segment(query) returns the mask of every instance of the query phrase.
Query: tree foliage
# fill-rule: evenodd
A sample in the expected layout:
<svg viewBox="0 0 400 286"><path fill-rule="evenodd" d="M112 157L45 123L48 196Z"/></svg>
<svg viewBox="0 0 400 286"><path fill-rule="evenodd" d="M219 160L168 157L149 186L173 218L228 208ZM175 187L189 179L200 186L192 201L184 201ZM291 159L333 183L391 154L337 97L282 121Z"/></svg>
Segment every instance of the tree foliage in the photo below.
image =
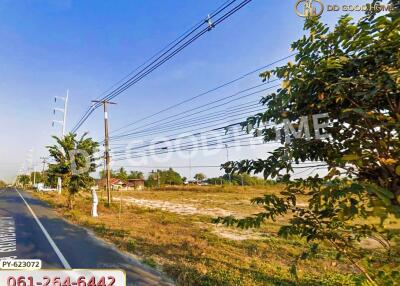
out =
<svg viewBox="0 0 400 286"><path fill-rule="evenodd" d="M21 187L24 187L30 184L31 183L31 179L29 175L23 174L21 175L19 175L17 179L17 182L23 186Z"/></svg>
<svg viewBox="0 0 400 286"><path fill-rule="evenodd" d="M299 118L316 114L329 114L329 126L324 129L331 136L316 140L316 130L310 129L312 140L292 136L291 140L269 154L266 159L248 160L226 163L224 167L228 173L262 173L265 178L277 178L286 184L286 189L279 195L268 195L254 199L253 203L263 206L266 211L244 219L220 218L216 221L245 228L258 226L265 220L288 214L292 215L290 223L282 227L279 233L283 236L298 235L304 237L309 241L327 241L344 254L356 242L367 236L376 239L384 245L390 245L391 232L383 223L390 217L400 218L400 143L399 139L400 121L400 22L398 1L390 1L398 8L385 15L370 13L355 23L349 15L342 16L333 30L316 18L307 19L304 27L309 33L292 44L292 49L296 51L295 61L261 74L264 82L275 76L282 80L282 86L275 92L263 97L261 102L267 110L248 118L243 127L249 130L253 129L255 136L262 134L266 142L276 140L276 128L262 126L272 123L280 127L286 118L299 127ZM293 179L293 166L306 161L325 162L328 173L324 176L315 175L300 179ZM297 203L300 196L307 199L306 207ZM379 216L381 224L373 224L370 219ZM371 277L366 277L373 283Z"/></svg>
<svg viewBox="0 0 400 286"><path fill-rule="evenodd" d="M127 178L130 179L144 179L144 175L143 172L139 171L130 171L130 172Z"/></svg>
<svg viewBox="0 0 400 286"><path fill-rule="evenodd" d="M157 186L159 181L160 185L179 185L183 184L183 180L180 174L172 169L172 168L167 169L169 170L161 170L153 171L148 178L147 182L145 183L149 186Z"/></svg>
<svg viewBox="0 0 400 286"><path fill-rule="evenodd" d="M256 176L252 176L246 173L236 174L238 173L232 173L234 174L229 174L231 175L226 174L220 177L210 178L207 179L206 182L213 185L234 185L239 186L243 184L245 186L262 186L275 184L277 182L270 180L266 180L262 178Z"/></svg>
<svg viewBox="0 0 400 286"><path fill-rule="evenodd" d="M201 182L205 180L206 178L206 176L202 173L198 173L196 174L195 174L194 178L197 182Z"/></svg>
<svg viewBox="0 0 400 286"><path fill-rule="evenodd" d="M71 209L73 206L73 196L80 191L86 190L93 185L94 179L89 175L96 170L96 165L95 163L96 159L94 156L98 149L99 144L90 138L86 138L87 134L86 133L78 139L76 134L69 133L62 138L60 138L53 136L57 143L57 144L47 147L51 156L56 163L49 164L48 175L51 177L62 177L62 186L68 190L70 196L69 205ZM76 153L72 159L72 157L75 151L79 151L81 153ZM77 172L74 172L74 166Z"/></svg>
<svg viewBox="0 0 400 286"><path fill-rule="evenodd" d="M121 180L126 181L128 177L128 175L126 171L122 166L117 173L116 173L115 177Z"/></svg>

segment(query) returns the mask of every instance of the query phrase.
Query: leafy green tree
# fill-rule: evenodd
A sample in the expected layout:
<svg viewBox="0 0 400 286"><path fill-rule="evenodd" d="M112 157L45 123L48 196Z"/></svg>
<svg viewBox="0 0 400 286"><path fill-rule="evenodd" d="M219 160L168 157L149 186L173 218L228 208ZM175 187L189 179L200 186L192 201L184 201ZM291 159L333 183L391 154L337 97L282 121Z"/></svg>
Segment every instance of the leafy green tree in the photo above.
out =
<svg viewBox="0 0 400 286"><path fill-rule="evenodd" d="M144 179L144 176L143 172L139 171L131 171L128 176L128 179Z"/></svg>
<svg viewBox="0 0 400 286"><path fill-rule="evenodd" d="M275 92L263 97L262 103L266 108L265 112L249 117L243 127L254 131L255 135L262 133L266 141L275 141L276 129L272 127L262 128L266 123L282 124L286 118L300 129L300 118L307 115L310 122L313 114L329 114L329 126L324 129L330 136L318 139L318 131L310 129L312 140L307 140L303 137L293 136L264 159L229 162L223 165L228 173L262 173L265 178L277 178L287 186L280 196L267 194L263 197L253 199L253 203L264 207L265 211L252 217L237 219L232 217L220 218L216 221L247 228L259 226L266 219L275 220L277 216L291 214L290 222L281 228L279 234L285 237L300 236L315 242L326 241L364 273L370 284L376 285L377 276L370 275L358 261L361 257L352 250L355 243L366 237L373 238L386 247L390 247L390 239L394 234L382 224L391 216L400 218L400 144L399 140L400 120L400 29L400 12L399 1L389 1L397 8L386 14L369 13L355 24L350 16L342 16L334 28L330 29L317 18L306 19L305 29L310 33L292 44L292 49L297 51L296 61L263 73L262 78L267 81L273 75L282 80L282 86ZM305 161L324 161L329 172L326 176L315 175L293 180L294 166ZM306 199L307 207L298 203L300 197ZM382 223L373 223L372 217L379 217Z"/></svg>
<svg viewBox="0 0 400 286"><path fill-rule="evenodd" d="M55 177L61 177L63 186L69 191L69 208L73 208L74 195L80 191L89 189L94 183L94 179L89 175L96 170L95 158L94 156L98 149L99 144L90 138L86 138L87 133L78 139L76 134L70 133L61 138L54 136L52 137L56 140L57 144L47 147L52 158L54 159L55 163L49 164L48 175Z"/></svg>
<svg viewBox="0 0 400 286"><path fill-rule="evenodd" d="M0 180L0 188L3 188L7 186L7 185L4 181Z"/></svg>
<svg viewBox="0 0 400 286"><path fill-rule="evenodd" d="M111 178L115 178L117 176L117 172L112 170L110 170L110 176ZM100 178L106 178L106 175L104 170L102 170L99 172Z"/></svg>
<svg viewBox="0 0 400 286"><path fill-rule="evenodd" d="M194 178L197 182L201 182L205 180L206 178L206 176L202 173L198 173L196 174L195 174Z"/></svg>
<svg viewBox="0 0 400 286"><path fill-rule="evenodd" d="M183 182L182 178L179 173L175 171L171 168L167 169L169 170L161 170L153 171L148 178L146 182L146 185L150 187L157 186L159 181L161 186L162 185L179 185L183 184Z"/></svg>
<svg viewBox="0 0 400 286"><path fill-rule="evenodd" d="M163 184L175 185L179 185L183 184L183 181L181 175L177 172L175 171L171 168L167 169L169 170L163 171L161 172L161 176L160 176L162 185Z"/></svg>
<svg viewBox="0 0 400 286"><path fill-rule="evenodd" d="M128 177L128 175L126 171L122 166L116 174L116 178L120 179L121 180L126 181Z"/></svg>
<svg viewBox="0 0 400 286"><path fill-rule="evenodd" d="M30 184L31 180L29 175L23 174L24 175L19 175L18 178L17 182L23 186L21 187L24 187Z"/></svg>
<svg viewBox="0 0 400 286"><path fill-rule="evenodd" d="M31 172L30 177L32 182L33 182L35 178L35 182L38 183L44 182L44 180L42 172Z"/></svg>

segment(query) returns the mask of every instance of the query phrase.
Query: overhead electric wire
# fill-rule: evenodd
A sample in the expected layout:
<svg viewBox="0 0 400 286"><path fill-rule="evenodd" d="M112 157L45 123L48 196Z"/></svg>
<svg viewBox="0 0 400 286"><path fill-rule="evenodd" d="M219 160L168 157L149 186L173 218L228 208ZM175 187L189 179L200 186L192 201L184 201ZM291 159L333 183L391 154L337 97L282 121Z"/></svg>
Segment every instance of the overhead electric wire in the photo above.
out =
<svg viewBox="0 0 400 286"><path fill-rule="evenodd" d="M265 91L272 88L279 86L277 85L260 90L249 94L244 96L239 97L233 100L231 100L215 106L212 105L216 103L222 102L228 99L233 98L241 94L259 87L261 87L274 82L278 81L278 78L273 80L260 84L255 85L241 90L230 95L207 103L172 115L159 119L148 124L142 125L128 131L130 132L135 131L141 128L151 126L161 122L167 123L163 121L173 118L175 119L167 122L173 122L176 120L183 119L193 115L199 114L206 111L220 107L239 100ZM114 136L111 136L111 139L120 137L130 133L125 133L123 134L118 134ZM205 107L207 108L193 113L187 114L188 113ZM174 117L184 115L186 116L176 118ZM211 105L212 107L208 107Z"/></svg>
<svg viewBox="0 0 400 286"><path fill-rule="evenodd" d="M188 113L189 112L209 105L232 97L244 92L248 90L247 88L246 90L236 93L223 99L220 99L203 105L189 110L187 110L160 120L154 121L154 122L149 125L151 125L155 124L170 118ZM224 103L214 106L208 108L208 110L223 106L229 103L254 95L279 86L280 85L275 85L257 91L252 93L241 96ZM147 126L140 126L140 127L130 130L130 133L128 133L111 137L110 140L118 140L125 137L136 134L134 131ZM253 89L254 87L250 88ZM201 111L197 112L200 113Z"/></svg>
<svg viewBox="0 0 400 286"><path fill-rule="evenodd" d="M127 83L125 87L121 88L116 92L107 96L107 100L113 99L118 95L127 89L131 86L139 81L167 61L177 54L196 40L211 29L210 27L205 27L204 29L194 36L187 42L185 43L176 50L169 55L147 71L140 75L136 78ZM227 13L220 18L213 22L212 26L213 28L217 25L221 23L230 16L239 10L252 1L253 0L244 0L244 1ZM233 0L228 6L234 2Z"/></svg>
<svg viewBox="0 0 400 286"><path fill-rule="evenodd" d="M121 127L110 132L110 134L113 133L117 132L138 123L145 121L145 120L153 117L165 112L182 105L200 97L201 97L225 87L245 78L248 76L265 69L282 61L292 57L298 53L295 53L288 56L279 59L273 62L253 70L242 75L234 79L208 90L190 98L177 103L159 111L149 115L141 118L135 121Z"/></svg>
<svg viewBox="0 0 400 286"><path fill-rule="evenodd" d="M191 134L187 135L183 134L176 134L174 135L179 137L174 137L171 135L172 138L168 139L158 140L160 141L149 140L138 143L137 145L131 146L128 144L121 146L116 147L111 150L116 151L129 150L146 147L153 145L157 145L170 142L179 141L186 139L191 139L196 138L200 136L203 139L210 139L220 137L234 136L241 135L248 135L254 138L255 138L253 135L245 133L243 130L239 130L235 131L232 131L224 134L220 134L218 133L212 136L208 137L203 137L208 133L206 132L201 132L199 136L199 134L195 135Z"/></svg>
<svg viewBox="0 0 400 286"><path fill-rule="evenodd" d="M225 124L230 121L236 121L242 119L244 115L248 114L250 112L260 112L265 110L262 108L258 108L231 115L229 116L219 115L219 118L210 118L201 120L197 120L192 122L175 124L177 126L171 126L158 129L153 129L140 132L140 131L134 133L129 139L141 138L153 135L157 135L161 136L160 133L164 137L169 135L165 135L165 133L181 130L181 133L189 132L185 129L194 127L199 128L207 124L211 123L213 124L206 127L217 126L223 124ZM125 137L124 140L128 140Z"/></svg>
<svg viewBox="0 0 400 286"><path fill-rule="evenodd" d="M179 140L191 137L192 135L181 138L172 138L172 139L155 142L152 144L147 144L139 146L136 146L115 152L112 152L113 155L118 156L130 154L132 155L140 153L146 155L156 153L160 152L158 151L168 150L169 152L177 150L181 150L184 148L193 148L205 147L229 143L242 141L244 140L255 141L258 139L264 139L261 137L255 137L245 133L243 133L239 135L234 134L226 136L221 136L221 135L205 138L199 138L202 140L195 142L191 141L187 142L183 142L176 146L164 146L156 148L152 148L154 146ZM277 144L277 142L265 142L262 144ZM137 151L138 149L147 148L146 150L141 150Z"/></svg>
<svg viewBox="0 0 400 286"><path fill-rule="evenodd" d="M117 82L115 83L111 86L99 96L95 99L98 99L105 95L110 91L117 85L121 83L135 72L141 68L152 60L160 54L162 53L175 43L189 34L198 27L203 25L204 23L204 19L203 19L197 23L187 30L174 40L168 44L163 48L140 65ZM231 0L227 0L229 1L226 1L216 9L213 13L215 13L225 6L228 2L231 2Z"/></svg>
<svg viewBox="0 0 400 286"><path fill-rule="evenodd" d="M169 136L165 136L158 138L151 138L144 140L138 140L137 144L142 144L147 145L164 143L174 141L186 139L190 139L196 137L213 136L211 137L220 136L222 137L227 136L241 134L245 134L245 133L242 129L234 130L224 130L224 134L218 131L213 131L203 130L199 131L198 129L195 131L191 130L191 132L170 134ZM123 148L120 146L118 146L113 150L118 149L116 150ZM217 126L222 127L224 126L214 125L208 127L215 127ZM130 146L131 144L125 144L121 146ZM135 145L130 147L133 147L137 145Z"/></svg>
<svg viewBox="0 0 400 286"><path fill-rule="evenodd" d="M239 4L226 13L212 23L212 27L208 26L199 32L172 52L173 53L167 54L171 51L181 43L189 36L202 26L199 26L194 29L174 44L168 50L164 52L144 68L136 74L106 96L101 99L104 100L111 100L142 79L181 51L192 43L197 39L207 32L214 28L253 0L244 0ZM100 106L100 103L92 105L71 131L75 133L82 125L92 113L96 109ZM228 3L221 8L217 11L211 14L207 20L214 21L213 17L217 16L219 14L224 10L238 0L233 0ZM163 57L162 61L156 62L162 58Z"/></svg>
<svg viewBox="0 0 400 286"><path fill-rule="evenodd" d="M232 145L228 146L229 150L230 148L239 147L260 146L263 145L265 146L268 143L258 143L254 144L250 144L236 145ZM119 161L131 159L135 159L144 157L148 157L150 155L139 155L137 156L136 156L121 158L114 159L113 161ZM193 148L185 148L187 149L177 150L176 150L172 152L165 151L167 152L162 152L152 155L160 155L168 153L172 153L180 151L187 151L194 150ZM225 145L224 147L212 148L207 147L206 149L202 149L200 148L195 150L197 151L207 150L205 151L214 150L221 150L226 148Z"/></svg>
<svg viewBox="0 0 400 286"><path fill-rule="evenodd" d="M222 168L222 166L220 165L199 165L181 166L177 166L173 165L167 166L153 166L133 165L124 165L124 167L131 168L135 168L160 169L164 168L166 169L171 168L175 169L184 168ZM312 167L306 166L296 166L292 167L295 169L312 168L320 169L318 166L318 165L314 166L310 166ZM310 170L305 170L308 171ZM301 173L296 173L299 174Z"/></svg>
<svg viewBox="0 0 400 286"><path fill-rule="evenodd" d="M171 142L177 140L179 140L192 137L193 136L199 136L203 134L208 134L206 133L214 132L220 130L225 130L237 125L238 125L238 123L234 123L229 125L216 128L215 128L208 130L200 132L195 133L177 138L174 138L166 140L155 142L158 144L164 143L167 142ZM133 149L135 148L130 148Z"/></svg>
<svg viewBox="0 0 400 286"><path fill-rule="evenodd" d="M195 24L192 28L188 30L161 50L154 55L149 59L138 67L133 71L118 82L119 83L126 79L136 71L152 60L156 57L161 53L163 53L156 60L152 62L140 71L143 71L173 48L199 28L204 25L204 19L197 24ZM92 112L100 106L100 103L96 103L95 105L91 105L84 115L73 129L73 133L78 129L91 114ZM227 7L231 4L237 0L232 1L228 0L222 5L214 12L213 11L214 16L218 14ZM107 92L113 88L111 86L107 91L102 93L103 94L96 98L98 99ZM173 43L174 45L169 49L168 49ZM140 72L135 75L136 77ZM164 52L167 48L168 50ZM126 84L125 82L122 86ZM113 87L116 85L114 83ZM106 98L109 96L107 94ZM228 4L226 3L231 2Z"/></svg>
<svg viewBox="0 0 400 286"><path fill-rule="evenodd" d="M155 130L159 131L163 128L167 128L176 127L182 124L187 124L201 121L205 119L212 119L210 118L218 119L222 117L226 118L228 112L239 112L246 111L247 113L252 112L256 109L260 109L264 110L264 108L260 108L260 103L254 103L254 101L251 101L251 104L247 104L242 106L234 106L234 107L221 110L215 112L207 113L197 117L190 118L190 116L182 118L182 121L176 121L155 126L151 128L143 129L134 133L138 133L137 134L141 133L142 134L146 132ZM240 115L236 113L227 116ZM206 111L208 110L204 110L204 112Z"/></svg>
<svg viewBox="0 0 400 286"><path fill-rule="evenodd" d="M107 99L111 99L113 98L125 90L148 74L168 60L194 41L195 40L206 32L211 30L209 26L205 27L197 34L188 41L181 46L176 50L171 53L173 54L166 55L181 43L189 36L202 27L206 22L203 20L197 25L181 39L178 41L171 47L166 51L159 56L139 72L137 73L122 85L106 96ZM210 21L211 19L219 14L224 10L238 0L229 1L225 2L226 4L221 7L216 11L212 13L209 17ZM156 63L164 56L167 58L162 59L161 62ZM246 4L252 0L247 0L242 2L247 2ZM156 65L152 67L153 63ZM215 27L215 23L213 26Z"/></svg>
<svg viewBox="0 0 400 286"><path fill-rule="evenodd" d="M245 134L240 135L226 136L225 137L221 136L217 136L213 137L205 138L197 142L183 142L178 145L174 146L165 146L154 148L154 146L170 142L173 142L173 140L167 140L163 142L162 141L149 145L145 145L139 146L132 148L128 148L124 150L119 150L112 152L113 155L126 154L132 154L149 151L153 152L153 151L169 149L170 150L174 148L182 148L190 146L196 146L203 147L204 144L218 143L218 142L222 144L227 143L223 140L230 140L241 141L249 139L257 139L251 135ZM141 149L148 147L146 148L148 149L142 150ZM180 139L176 138L175 141Z"/></svg>
<svg viewBox="0 0 400 286"><path fill-rule="evenodd" d="M173 141L175 140L188 138L194 136L200 136L200 135L209 133L221 130L227 130L235 126L239 126L240 124L240 122L236 123L235 123L224 126L222 126L215 128L203 131L198 131L195 133L190 134L176 138L169 139L162 141L158 141L161 142ZM178 137L181 134L177 134ZM209 127L214 127L212 126L211 126Z"/></svg>

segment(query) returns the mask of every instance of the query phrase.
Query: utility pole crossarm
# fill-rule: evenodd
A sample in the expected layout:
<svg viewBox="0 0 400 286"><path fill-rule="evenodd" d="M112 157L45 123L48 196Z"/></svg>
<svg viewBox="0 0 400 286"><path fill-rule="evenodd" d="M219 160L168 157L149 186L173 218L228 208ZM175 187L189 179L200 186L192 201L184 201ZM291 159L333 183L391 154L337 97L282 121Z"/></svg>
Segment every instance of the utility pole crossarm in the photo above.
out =
<svg viewBox="0 0 400 286"><path fill-rule="evenodd" d="M63 113L63 120L53 120L52 122L52 126L54 126L54 123L58 123L62 125L62 134L63 138L65 136L66 128L67 111L69 94L69 90L67 90L67 92L66 97L62 97L56 96L54 98L56 103L58 98L59 99L63 101L64 101L64 108L54 108L53 110L53 114L57 113L55 112L57 111Z"/></svg>

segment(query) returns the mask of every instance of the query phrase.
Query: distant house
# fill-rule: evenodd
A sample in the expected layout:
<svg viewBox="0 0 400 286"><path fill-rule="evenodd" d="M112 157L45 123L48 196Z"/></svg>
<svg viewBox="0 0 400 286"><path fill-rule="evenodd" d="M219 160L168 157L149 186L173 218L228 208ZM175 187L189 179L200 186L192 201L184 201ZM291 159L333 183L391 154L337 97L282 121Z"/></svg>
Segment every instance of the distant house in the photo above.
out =
<svg viewBox="0 0 400 286"><path fill-rule="evenodd" d="M143 190L145 186L145 182L144 179L128 179L126 183L126 187L129 189L139 190Z"/></svg>
<svg viewBox="0 0 400 286"><path fill-rule="evenodd" d="M118 190L122 189L123 190L143 190L144 188L144 179L128 179L127 181L121 180L117 178L110 178L110 183L112 191L113 190ZM104 189L106 188L106 184L107 182L105 178L98 180L97 183L99 189Z"/></svg>
<svg viewBox="0 0 400 286"><path fill-rule="evenodd" d="M110 178L110 185L112 190L118 190L126 186L125 182L122 180L115 178ZM98 180L97 184L98 184L99 189L105 189L107 184L107 179L105 178Z"/></svg>

